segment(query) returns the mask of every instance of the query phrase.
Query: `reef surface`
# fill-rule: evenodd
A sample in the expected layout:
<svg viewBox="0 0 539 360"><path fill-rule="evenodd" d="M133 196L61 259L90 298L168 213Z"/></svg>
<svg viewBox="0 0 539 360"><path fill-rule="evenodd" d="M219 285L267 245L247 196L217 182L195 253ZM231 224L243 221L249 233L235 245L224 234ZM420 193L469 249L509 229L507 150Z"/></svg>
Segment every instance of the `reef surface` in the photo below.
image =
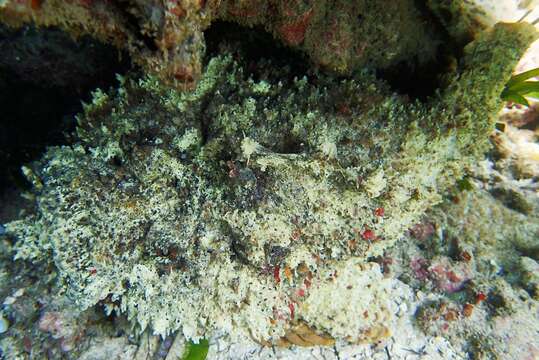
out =
<svg viewBox="0 0 539 360"><path fill-rule="evenodd" d="M151 75L140 78L120 77L120 88L109 92L97 91L77 119L77 140L69 146L51 147L41 159L23 169L33 186L27 195L34 207L21 219L8 223L2 236L4 264L15 262L1 271L2 289L13 289L19 281L27 290L12 295L4 315L16 323L1 339L2 352L12 359L27 353L38 359L44 352L80 354L93 348L77 323L94 324L97 333L157 334L166 339L173 333L194 341L224 333L234 341L255 341L263 345L332 345L336 343L377 343L390 337L398 328L392 301L403 293L384 272L386 253L404 243L407 233L484 156L501 102L499 95L517 61L536 36L533 26L522 24L498 24L465 47L461 65L448 75L447 86L424 103L394 93L366 70L346 80L323 74L299 78L264 61L249 65L227 50L210 59L194 89L181 92ZM435 270L418 260L416 270L449 292L460 285L446 268ZM38 348L47 334L59 340L59 347ZM423 325L435 317L425 308L419 316ZM117 323L105 323L100 308ZM263 69L253 75L247 68ZM453 218L448 210L446 224Z"/></svg>
<svg viewBox="0 0 539 360"><path fill-rule="evenodd" d="M521 22L487 27L488 21L471 13L468 1L226 1L0 0L0 22L17 30L1 27L0 48L7 49L0 63L1 90L20 82L80 95L121 68L116 86L96 90L73 122L65 121L54 130L68 132L63 145L49 146L41 157L21 168L30 185L18 194L4 190L0 212L0 357L11 359L179 359L192 342L210 340L210 358L407 358L419 355L445 359L494 358L534 359L538 355L539 234L537 107L499 116L501 92L522 54L537 35L533 26ZM142 68L126 72L125 61L115 60L112 48L88 39L88 35L116 47ZM277 56L263 56L268 37L281 42ZM1 149L2 159L13 159L11 149ZM43 105L55 96L40 95Z"/></svg>
<svg viewBox="0 0 539 360"><path fill-rule="evenodd" d="M250 28L264 29L285 45L303 52L309 57L314 65L341 74L350 74L354 71L366 67L385 69L395 74L394 67L411 69L428 65L451 53L456 45L461 46L470 40L485 24L476 16L470 15L467 1L430 1L419 3L412 0L389 1L343 0L338 1L268 0L134 0L122 1L100 0L35 0L29 1L5 0L0 3L0 22L17 28L29 23L45 27L56 26L77 37L87 34L124 50L147 72L158 76L162 82L181 88L192 88L201 76L207 42L204 31L217 22L232 22ZM242 35L247 38L249 30Z"/></svg>

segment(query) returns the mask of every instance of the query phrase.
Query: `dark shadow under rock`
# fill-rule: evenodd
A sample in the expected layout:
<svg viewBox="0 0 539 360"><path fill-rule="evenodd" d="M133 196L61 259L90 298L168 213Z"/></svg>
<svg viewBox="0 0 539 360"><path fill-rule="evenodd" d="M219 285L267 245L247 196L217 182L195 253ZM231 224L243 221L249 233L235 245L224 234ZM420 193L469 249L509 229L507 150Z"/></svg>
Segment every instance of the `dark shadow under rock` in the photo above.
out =
<svg viewBox="0 0 539 360"><path fill-rule="evenodd" d="M4 189L8 184L24 185L24 181L20 169L22 165L39 157L47 146L64 144L68 142L66 135L75 127L74 115L82 110L81 100L90 100L90 92L97 88L107 88L115 84L115 74L126 72L129 66L129 59L121 54L113 47L104 45L86 37L75 40L69 35L57 29L25 27L15 31L4 27L0 27L0 103L2 109L2 121L0 125L0 159L3 169L0 175L0 189Z"/></svg>

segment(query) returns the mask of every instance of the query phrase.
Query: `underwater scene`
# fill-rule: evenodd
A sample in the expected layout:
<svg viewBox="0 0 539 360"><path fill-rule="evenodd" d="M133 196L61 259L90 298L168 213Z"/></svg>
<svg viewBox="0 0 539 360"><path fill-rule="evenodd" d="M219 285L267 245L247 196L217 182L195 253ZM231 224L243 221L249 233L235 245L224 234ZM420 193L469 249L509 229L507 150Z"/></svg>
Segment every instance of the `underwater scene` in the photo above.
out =
<svg viewBox="0 0 539 360"><path fill-rule="evenodd" d="M270 359L370 360L461 359L539 360L539 0L0 0L0 359L135 360Z"/></svg>

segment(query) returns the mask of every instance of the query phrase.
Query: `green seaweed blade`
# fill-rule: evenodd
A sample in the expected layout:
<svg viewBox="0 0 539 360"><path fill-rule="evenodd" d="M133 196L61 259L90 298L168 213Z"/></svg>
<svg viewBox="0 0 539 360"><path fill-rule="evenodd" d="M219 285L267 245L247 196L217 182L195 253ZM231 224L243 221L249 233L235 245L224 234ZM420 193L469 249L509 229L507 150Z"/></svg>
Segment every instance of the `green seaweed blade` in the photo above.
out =
<svg viewBox="0 0 539 360"><path fill-rule="evenodd" d="M205 360L207 356L209 348L209 343L207 339L202 339L197 345L190 340L187 345L186 350L181 360Z"/></svg>
<svg viewBox="0 0 539 360"><path fill-rule="evenodd" d="M539 68L535 68L524 72L514 76L508 81L506 86L509 88L519 83L527 80L531 78L539 76Z"/></svg>

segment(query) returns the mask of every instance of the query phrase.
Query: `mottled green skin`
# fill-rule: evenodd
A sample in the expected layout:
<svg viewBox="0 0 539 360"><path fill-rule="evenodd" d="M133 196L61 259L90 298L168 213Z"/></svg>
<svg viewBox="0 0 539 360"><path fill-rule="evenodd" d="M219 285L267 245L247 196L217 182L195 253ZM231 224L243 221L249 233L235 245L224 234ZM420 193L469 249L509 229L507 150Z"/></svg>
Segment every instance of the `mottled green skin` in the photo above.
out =
<svg viewBox="0 0 539 360"><path fill-rule="evenodd" d="M288 305L305 278L306 268L314 274L352 257L364 259L382 254L430 207L440 201L441 195L487 147L487 137L500 104L499 94L513 67L535 34L530 25L498 25L467 48L461 71L449 87L428 104L413 104L396 95L391 95L385 86L368 75L344 81L321 77L315 81L297 80L284 84L271 77L258 83L250 79L228 55L212 59L195 91L182 93L163 87L157 80L125 81L115 96L97 93L79 120L79 143L69 147L53 148L26 173L35 186L37 213L8 225L8 230L17 240L18 257L35 261L49 258L54 262L69 299L82 310L103 301L107 309L125 311L135 323L163 335L180 328L187 337L196 339L218 328L260 340L275 339L283 335L291 319L275 314ZM317 326L331 335L331 321ZM365 229L373 230L375 238L365 239ZM386 210L383 218L373 212L381 206ZM294 319L301 319L301 311L296 311Z"/></svg>

